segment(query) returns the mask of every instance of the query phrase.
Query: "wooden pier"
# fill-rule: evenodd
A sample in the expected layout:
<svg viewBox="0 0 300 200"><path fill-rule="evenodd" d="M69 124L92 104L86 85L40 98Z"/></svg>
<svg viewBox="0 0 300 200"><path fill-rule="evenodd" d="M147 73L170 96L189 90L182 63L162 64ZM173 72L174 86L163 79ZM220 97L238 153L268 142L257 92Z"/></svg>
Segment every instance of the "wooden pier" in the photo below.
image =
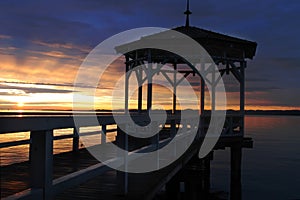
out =
<svg viewBox="0 0 300 200"><path fill-rule="evenodd" d="M148 173L137 174L118 172L102 164L92 156L89 153L86 149L79 150L75 147L72 152L63 153L53 156L52 151L53 139L64 139L69 137L73 138L74 144L78 144L78 137L75 131L73 135L69 135L62 137L54 138L51 130L74 127L74 123L71 116L25 116L21 117L7 116L0 117L1 124L6 124L1 127L1 132L18 132L27 130L31 130L31 141L20 141L12 143L2 143L1 147L13 146L30 143L31 154L30 161L15 164L1 168L1 196L5 199L72 199L76 197L80 197L88 199L104 199L108 198L115 199L136 199L140 198L151 199L163 188L166 188L166 193L174 197L174 187L178 188L178 183L186 181L187 173L187 167L196 162L198 167L194 168L196 176L198 172L200 179L198 185L205 179L207 183L202 186L202 193L197 195L209 195L209 174L199 171L199 169L208 168L212 154L201 160L197 158L198 153L203 137L199 137L181 157L169 166L161 170ZM252 147L252 140L243 137L242 133L235 130L237 127L232 124L228 124L234 130L224 132L215 147L215 149L223 149L227 147L231 147L231 159L232 180L235 180L232 186L232 194L240 195L235 192L240 191L241 187L239 183L241 170L241 147ZM99 114L98 118L103 127L113 123L113 116L109 115L100 116ZM165 142L170 139L171 123L169 128L165 128L160 134L160 141ZM130 147L130 151L138 151L147 147L151 147L153 140L144 143L143 148L134 145ZM240 117L237 115L227 116L227 121L232 123L237 122ZM176 122L176 116L170 114L168 122ZM135 119L143 119L142 114L137 114ZM98 134L105 134L102 129ZM92 126L95 124L87 124L84 126ZM41 137L38 141L35 137ZM126 183L124 178L126 173ZM18 127L14 126L17 122ZM86 118L89 116L81 116Z"/></svg>

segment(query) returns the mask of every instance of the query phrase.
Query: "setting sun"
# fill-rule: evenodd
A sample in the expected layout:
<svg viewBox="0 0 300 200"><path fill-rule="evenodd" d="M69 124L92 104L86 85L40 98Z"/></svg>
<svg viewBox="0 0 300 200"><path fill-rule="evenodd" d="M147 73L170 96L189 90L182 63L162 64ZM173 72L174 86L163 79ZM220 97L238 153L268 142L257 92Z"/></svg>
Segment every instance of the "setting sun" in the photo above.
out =
<svg viewBox="0 0 300 200"><path fill-rule="evenodd" d="M17 106L19 107L23 107L24 105L24 103L22 102L18 102Z"/></svg>

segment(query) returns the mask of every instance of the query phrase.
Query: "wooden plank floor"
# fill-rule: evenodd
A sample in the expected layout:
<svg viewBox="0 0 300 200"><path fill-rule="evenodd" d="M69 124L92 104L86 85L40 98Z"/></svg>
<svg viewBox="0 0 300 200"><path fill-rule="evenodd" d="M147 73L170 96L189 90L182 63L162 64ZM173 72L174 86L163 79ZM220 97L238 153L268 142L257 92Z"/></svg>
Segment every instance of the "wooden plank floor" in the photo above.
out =
<svg viewBox="0 0 300 200"><path fill-rule="evenodd" d="M66 190L62 193L56 196L55 199L60 200L64 200L83 199L87 200L98 199L108 199L112 200L117 199L124 199L124 197L122 196L118 196L117 194L116 173L117 175L116 171L112 170L108 171L101 175L96 177L93 179L89 181L74 188L71 188Z"/></svg>
<svg viewBox="0 0 300 200"><path fill-rule="evenodd" d="M127 196L120 195L116 179L117 174L116 171L109 171L81 185L74 188L69 189L60 194L56 196L55 200L89 199L91 200L100 199L120 200L127 199L139 200L142 199L150 199L157 198L156 193L162 188L164 184L168 182L174 174L175 174L189 161L191 157L197 155L198 151L199 144L194 144L176 161L170 165L158 171L140 174L130 173L128 175L128 192ZM250 138L238 138L234 137L232 138L221 138L216 146L216 148L224 147L233 145L237 143L247 146L250 141L250 145L252 141ZM209 199L226 199L226 198L221 197L225 195L223 193L217 194L219 193L213 194L209 194Z"/></svg>
<svg viewBox="0 0 300 200"><path fill-rule="evenodd" d="M70 199L124 199L125 197L118 192L118 188L115 170L111 170L81 185L74 188L71 188L60 194L55 198L59 200ZM178 160L177 162L159 171L149 173L139 174L130 173L128 178L129 182L129 194L126 198L135 199L144 199L158 189L157 187L161 184L163 180L167 181L166 177L175 169L179 162L183 160ZM30 162L23 162L7 166L1 167L1 198L11 195L29 188L29 166ZM54 155L54 179L85 168L94 164L100 163L93 157L92 157L86 149L82 149L76 154L71 152Z"/></svg>
<svg viewBox="0 0 300 200"><path fill-rule="evenodd" d="M190 156L196 155L199 144L193 144L181 158L169 166L161 170L149 173L139 174L129 174L128 178L129 182L129 193L126 199L140 199L152 198L157 191L171 178L173 173L177 173L180 169L177 167L185 164L190 158ZM111 170L89 181L74 188L67 189L62 193L56 196L55 199L59 200L74 199L108 199L112 200L117 199L125 199L118 191L118 187L116 177L116 171ZM11 195L29 188L29 167L30 163L28 161L7 166L1 167L0 175L1 177L1 198ZM88 167L95 164L100 163L85 149L81 149L77 154L70 152L54 155L54 179L61 177L68 174ZM226 144L223 146L229 146L232 142L232 138L229 138L225 141L219 140L218 144Z"/></svg>
<svg viewBox="0 0 300 200"><path fill-rule="evenodd" d="M24 190L29 188L30 180L29 176L30 172L30 164L27 160L26 162L18 163L6 166L1 167L0 173L1 181L0 180L1 188L1 198L5 197ZM62 153L60 154L54 155L54 162L53 173L54 179L61 177L68 174L85 168L100 162L88 153L87 149L82 149L77 153L75 154L71 152Z"/></svg>
<svg viewBox="0 0 300 200"><path fill-rule="evenodd" d="M147 173L128 173L128 194L125 196L120 194L119 189L120 189L117 183L117 175L116 171L112 170L105 173L81 185L74 188L71 188L56 196L56 200L86 199L94 200L103 199L117 200L128 199L136 200L145 199L152 199L155 195L163 186L167 182L171 179L173 175L180 171L181 167L190 160L190 156L191 157L197 153L196 148L190 148L187 152L176 161L170 165L158 171L151 172Z"/></svg>

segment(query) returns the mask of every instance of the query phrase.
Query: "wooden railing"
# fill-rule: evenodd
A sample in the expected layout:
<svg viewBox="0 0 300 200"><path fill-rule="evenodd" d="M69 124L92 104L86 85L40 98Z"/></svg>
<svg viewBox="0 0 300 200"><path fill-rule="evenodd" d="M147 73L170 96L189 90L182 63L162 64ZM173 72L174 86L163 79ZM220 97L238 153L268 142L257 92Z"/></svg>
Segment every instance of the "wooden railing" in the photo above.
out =
<svg viewBox="0 0 300 200"><path fill-rule="evenodd" d="M31 188L3 199L51 199L57 194L68 188L78 185L110 169L101 163L91 166L87 168L67 175L53 180L53 141L73 138L73 151L78 151L79 139L78 127L76 128L74 123L73 116L25 116L21 117L13 116L0 116L0 134L30 131L30 140L24 140L0 143L0 149L19 145L30 144L30 151L29 155L31 172L30 176L31 180ZM107 125L115 125L115 121L112 115L97 116L97 122L95 125L95 120L89 120L93 117L82 115L80 127L101 126L101 131L85 133L86 135L101 134L102 141L105 141L106 133L118 130L116 129L107 129ZM190 120L180 121L180 115L168 115L166 124L171 132L170 137L156 140L156 147L162 146L170 141L176 134L176 129L181 126L188 133L189 129L193 128ZM234 115L227 116L222 136L241 136L243 133L241 124L242 116ZM204 136L210 119L209 115L201 116L202 129L198 129L198 137ZM67 128L74 128L73 134L62 135L58 136L53 136L53 131L57 129L64 129ZM142 122L146 117L142 114L134 114L130 116L136 122ZM134 152L144 152L153 148L153 144L134 150ZM129 123L124 118L123 123ZM112 158L111 162L116 162ZM181 138L186 136L177 136ZM161 126L161 124L156 125Z"/></svg>

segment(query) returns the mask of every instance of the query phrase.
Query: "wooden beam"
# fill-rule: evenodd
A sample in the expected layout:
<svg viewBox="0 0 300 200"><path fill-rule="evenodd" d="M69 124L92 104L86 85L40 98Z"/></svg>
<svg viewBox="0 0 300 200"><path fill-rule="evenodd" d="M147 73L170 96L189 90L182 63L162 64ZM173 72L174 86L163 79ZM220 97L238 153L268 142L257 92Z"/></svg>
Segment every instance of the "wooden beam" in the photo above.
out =
<svg viewBox="0 0 300 200"><path fill-rule="evenodd" d="M238 69L233 62L229 62L230 66L231 66L230 70L237 80L240 82L242 81L241 72L240 73L241 67Z"/></svg>
<svg viewBox="0 0 300 200"><path fill-rule="evenodd" d="M163 71L161 72L168 82L172 85L174 85L175 84L168 75L165 71Z"/></svg>
<svg viewBox="0 0 300 200"><path fill-rule="evenodd" d="M218 76L214 84L215 88L219 82L224 74L225 72L226 71L222 71L221 73L220 71L220 76Z"/></svg>
<svg viewBox="0 0 300 200"><path fill-rule="evenodd" d="M186 72L184 76L176 82L176 85L179 85L188 75L189 77L190 72Z"/></svg>

